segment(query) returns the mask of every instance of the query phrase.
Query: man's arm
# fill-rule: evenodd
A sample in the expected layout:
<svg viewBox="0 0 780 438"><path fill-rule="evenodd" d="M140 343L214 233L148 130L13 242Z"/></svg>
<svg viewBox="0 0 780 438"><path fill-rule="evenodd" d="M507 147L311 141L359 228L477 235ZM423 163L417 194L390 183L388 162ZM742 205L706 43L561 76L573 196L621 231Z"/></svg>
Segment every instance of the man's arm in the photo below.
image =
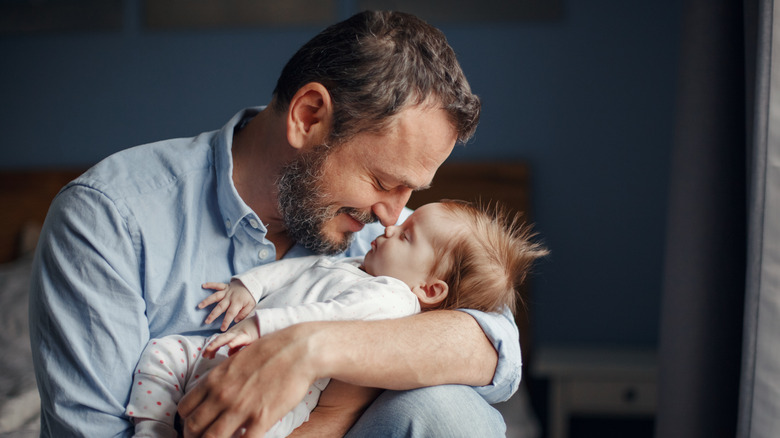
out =
<svg viewBox="0 0 780 438"><path fill-rule="evenodd" d="M331 380L327 387L320 397L317 405L314 410L310 413L309 420L294 430L290 436L296 438L312 437L316 438L325 437L343 437L369 406L383 390L352 385L336 380Z"/></svg>
<svg viewBox="0 0 780 438"><path fill-rule="evenodd" d="M356 385L400 390L449 383L455 383L475 386L486 385L492 381L498 358L497 352L476 321L468 314L456 311L433 311L405 318L376 321L320 322L300 324L274 333L257 341L216 368L191 392L180 403L179 412L185 419L185 436L198 436L207 431L214 436L228 436L242 426L247 427L247 437L260 436L297 403L314 380L321 377L330 377Z"/></svg>
<svg viewBox="0 0 780 438"><path fill-rule="evenodd" d="M131 266L136 257L122 218L99 192L81 187L72 187L57 197L51 207L38 245L30 295L31 340L42 407L42 436L116 436L129 433L130 424L124 416L124 408L132 381L133 368L148 338L148 324L144 313L145 305L139 291L137 268Z"/></svg>
<svg viewBox="0 0 780 438"><path fill-rule="evenodd" d="M347 324L318 328L313 335L317 341L331 346L322 350L322 354L315 366L325 375L357 385L381 387L387 389L403 390L443 384L461 384L473 386L487 385L491 382L497 363L497 353L475 320L466 313L455 311L432 311L406 318L380 321L352 326Z"/></svg>

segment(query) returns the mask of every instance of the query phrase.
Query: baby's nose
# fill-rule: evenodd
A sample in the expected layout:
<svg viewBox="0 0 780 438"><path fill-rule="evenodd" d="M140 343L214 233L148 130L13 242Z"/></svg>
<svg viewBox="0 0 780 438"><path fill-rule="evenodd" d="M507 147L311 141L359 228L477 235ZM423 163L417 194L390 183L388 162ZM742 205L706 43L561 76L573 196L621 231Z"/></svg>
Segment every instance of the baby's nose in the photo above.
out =
<svg viewBox="0 0 780 438"><path fill-rule="evenodd" d="M389 238L393 236L396 232L397 226L387 226L385 229L385 236Z"/></svg>

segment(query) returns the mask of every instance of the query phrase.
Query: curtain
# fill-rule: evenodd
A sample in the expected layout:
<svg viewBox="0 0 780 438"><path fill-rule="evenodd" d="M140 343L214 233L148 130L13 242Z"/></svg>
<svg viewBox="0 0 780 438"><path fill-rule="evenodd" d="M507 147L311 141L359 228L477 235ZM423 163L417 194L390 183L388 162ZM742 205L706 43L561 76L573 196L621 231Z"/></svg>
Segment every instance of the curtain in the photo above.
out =
<svg viewBox="0 0 780 438"><path fill-rule="evenodd" d="M676 123L672 159L659 340L659 392L656 437L732 437L736 435L745 293L747 176L746 81L746 17L741 0L688 0L683 19Z"/></svg>
<svg viewBox="0 0 780 438"><path fill-rule="evenodd" d="M746 285L744 338L738 426L738 438L777 437L780 430L780 96L780 31L774 23L780 22L780 11L775 10L773 0L763 0L753 9L747 9L749 18L752 14L758 23L755 35L756 45L753 54L755 70L752 86L753 98L748 108L752 109L750 142L751 150L747 280Z"/></svg>

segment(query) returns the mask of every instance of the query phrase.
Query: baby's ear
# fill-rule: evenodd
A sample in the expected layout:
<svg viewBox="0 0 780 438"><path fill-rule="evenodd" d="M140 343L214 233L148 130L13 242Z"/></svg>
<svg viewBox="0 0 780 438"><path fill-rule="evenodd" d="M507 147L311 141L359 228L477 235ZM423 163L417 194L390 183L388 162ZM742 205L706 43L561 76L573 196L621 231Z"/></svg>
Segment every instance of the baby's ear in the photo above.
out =
<svg viewBox="0 0 780 438"><path fill-rule="evenodd" d="M416 286L414 291L418 297L423 308L435 307L443 301L444 301L448 294L448 286L445 281L434 279L426 283Z"/></svg>

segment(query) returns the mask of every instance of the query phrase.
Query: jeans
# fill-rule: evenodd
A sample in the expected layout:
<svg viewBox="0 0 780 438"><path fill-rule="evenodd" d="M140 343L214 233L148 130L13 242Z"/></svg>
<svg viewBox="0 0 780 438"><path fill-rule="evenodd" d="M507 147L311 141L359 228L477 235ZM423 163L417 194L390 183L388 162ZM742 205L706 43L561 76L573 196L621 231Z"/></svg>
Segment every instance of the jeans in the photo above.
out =
<svg viewBox="0 0 780 438"><path fill-rule="evenodd" d="M406 391L385 391L375 400L347 434L348 438L365 437L468 437L505 437L506 427L501 414L488 403L470 387L459 385L443 385Z"/></svg>

